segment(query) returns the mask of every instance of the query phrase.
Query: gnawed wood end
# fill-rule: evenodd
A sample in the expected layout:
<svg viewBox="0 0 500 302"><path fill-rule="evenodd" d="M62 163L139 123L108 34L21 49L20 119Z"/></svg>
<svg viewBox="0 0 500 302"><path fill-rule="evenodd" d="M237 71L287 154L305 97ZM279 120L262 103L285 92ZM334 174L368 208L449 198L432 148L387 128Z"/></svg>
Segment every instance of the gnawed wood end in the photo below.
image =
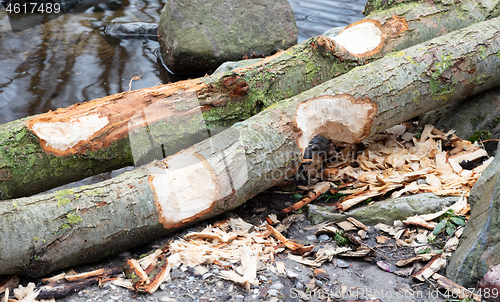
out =
<svg viewBox="0 0 500 302"><path fill-rule="evenodd" d="M24 121L25 126L39 138L41 147L48 153L59 156L68 156L74 154L84 154L88 151L93 151L108 147L118 140L127 136L129 131L129 121L136 113L161 100L165 103L163 111L151 117L147 122L151 123L161 119L166 120L174 116L188 116L192 114L191 107L184 110L176 110L175 105L176 98L192 97L198 100L197 93L208 87L198 79L182 81L166 85L124 92L83 103L79 103L68 107L38 115Z"/></svg>
<svg viewBox="0 0 500 302"><path fill-rule="evenodd" d="M149 182L154 194L155 203L160 216L159 221L166 228L171 228L183 226L208 214L216 215L214 211L227 210L234 204L233 199L236 191L248 181L248 175L246 157L243 146L239 139L238 131L234 129L229 129L218 135L213 137L205 144L200 144L181 151L159 162L153 163L140 168L150 173Z"/></svg>
<svg viewBox="0 0 500 302"><path fill-rule="evenodd" d="M382 48L384 44L384 35L382 25L378 21L370 19L365 19L348 26L332 39L337 45L356 57L367 57L378 53Z"/></svg>
<svg viewBox="0 0 500 302"><path fill-rule="evenodd" d="M210 211L216 201L222 199L221 186L219 178L209 163L192 147L180 152L170 157L165 160L167 167L159 169L149 176L149 182L154 192L155 204L160 215L159 220L165 228L173 228L182 226L202 216Z"/></svg>
<svg viewBox="0 0 500 302"><path fill-rule="evenodd" d="M391 37L396 37L409 29L408 24L404 17L393 15L391 19L386 22L383 26L379 21L371 19L365 19L349 25L336 36L332 38L321 36L316 40L318 44L326 47L327 50L332 51L337 47L338 47L340 51L348 53L355 57L361 58L372 56L380 52L386 43L386 38Z"/></svg>
<svg viewBox="0 0 500 302"><path fill-rule="evenodd" d="M45 142L46 148L53 150L65 151L75 146L80 142L88 139L107 125L110 122L106 116L100 118L98 114L90 114L90 115L72 119L67 122L57 122L49 123L41 122L33 125L31 131Z"/></svg>
<svg viewBox="0 0 500 302"><path fill-rule="evenodd" d="M378 111L377 103L367 99L355 99L351 96L346 94L331 96L329 95L312 98L300 104L298 107L295 118L295 123L301 134L298 139L298 145L303 151L307 147L311 139L316 135L320 135L333 140L348 143L352 143L359 142L370 133L372 122Z"/></svg>

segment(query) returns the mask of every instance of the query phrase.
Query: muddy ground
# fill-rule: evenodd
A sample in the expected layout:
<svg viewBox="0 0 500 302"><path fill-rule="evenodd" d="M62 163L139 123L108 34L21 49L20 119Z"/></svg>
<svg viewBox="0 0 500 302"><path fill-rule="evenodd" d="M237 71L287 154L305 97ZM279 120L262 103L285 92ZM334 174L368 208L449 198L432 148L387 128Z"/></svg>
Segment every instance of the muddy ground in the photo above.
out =
<svg viewBox="0 0 500 302"><path fill-rule="evenodd" d="M244 287L222 279L217 275L222 268L215 265L207 265L208 272L200 276L189 270L174 269L171 275L173 279L161 285L159 290L152 294L141 294L106 282L90 286L57 300L63 302L163 301L325 301L340 301L360 299L372 300L377 298L381 301L446 301L443 297L427 283L415 282L408 277L403 277L384 271L377 266L376 261L385 259L377 254L369 261L351 258L338 258L331 262L325 262L321 267L329 274L316 281L316 290L307 290L307 285L313 278L313 269L286 258L286 254L279 254L274 261L284 261L286 268L286 276L282 276L270 271L263 266L258 272L259 285L251 287L250 293ZM208 225L227 218L239 216L246 221L257 225L263 222L268 214L275 213L282 220L285 216L278 213L281 209L292 204L294 200L290 195L264 192L233 211L221 215L211 220L199 223L182 231L137 248L121 253L117 256L102 262L75 268L76 272L82 272L121 265L127 257L137 259L142 255L163 246L170 240L178 238L192 231L199 231ZM321 245L332 239L324 236L317 238L313 235L317 229L303 215L301 219L293 224L283 234L299 243ZM396 257L402 252L389 242L378 250L387 257ZM376 234L372 227L365 242L372 246L376 245L374 238ZM33 282L40 286L40 280L21 279L21 284Z"/></svg>

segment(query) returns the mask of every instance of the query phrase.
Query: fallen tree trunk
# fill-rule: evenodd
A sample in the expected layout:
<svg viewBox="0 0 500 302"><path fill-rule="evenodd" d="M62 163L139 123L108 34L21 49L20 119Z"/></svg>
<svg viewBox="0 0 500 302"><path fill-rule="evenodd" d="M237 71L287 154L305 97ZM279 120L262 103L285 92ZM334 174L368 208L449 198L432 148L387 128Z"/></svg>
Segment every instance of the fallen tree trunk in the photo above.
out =
<svg viewBox="0 0 500 302"><path fill-rule="evenodd" d="M308 142L317 134L339 141L352 143L430 110L457 101L500 84L500 20L496 18L393 54L276 104L263 112L177 154L99 184L43 195L0 202L0 274L18 274L39 276L58 269L95 260L156 238L179 228L239 206L250 198L296 173Z"/></svg>
<svg viewBox="0 0 500 302"><path fill-rule="evenodd" d="M494 2L477 1L464 1L452 6L438 5L426 2L419 5L401 5L385 12L379 12L362 21L349 26L338 36L331 38L321 36L312 38L288 50L268 58L259 64L231 72L157 87L125 92L16 121L0 126L0 200L27 196L99 173L134 164L139 165L165 157L217 133L238 121L243 120L278 101L297 94L369 61L377 59L394 50L399 50L498 14L494 9Z"/></svg>

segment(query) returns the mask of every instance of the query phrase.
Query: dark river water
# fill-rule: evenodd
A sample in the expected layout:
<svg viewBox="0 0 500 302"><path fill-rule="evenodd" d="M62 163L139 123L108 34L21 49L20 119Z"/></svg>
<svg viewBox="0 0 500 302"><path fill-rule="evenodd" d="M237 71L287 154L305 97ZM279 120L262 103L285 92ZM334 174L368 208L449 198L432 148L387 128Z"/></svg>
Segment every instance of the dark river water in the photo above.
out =
<svg viewBox="0 0 500 302"><path fill-rule="evenodd" d="M142 22L158 23L165 0L122 0L121 5L114 3L92 7L80 13L66 14L49 22L17 33L13 33L5 10L0 9L0 123L5 123L13 120L128 90L131 78L142 75L139 81L134 81L131 88L136 89L153 86L158 83L166 83L184 79L171 75L158 65L156 54L160 45L156 41L135 39L121 40L107 36L103 31L105 26L115 23ZM363 18L361 12L364 8L365 0L346 1L342 0L289 0L294 11L299 31L299 42L316 35L320 34L333 27L344 26Z"/></svg>

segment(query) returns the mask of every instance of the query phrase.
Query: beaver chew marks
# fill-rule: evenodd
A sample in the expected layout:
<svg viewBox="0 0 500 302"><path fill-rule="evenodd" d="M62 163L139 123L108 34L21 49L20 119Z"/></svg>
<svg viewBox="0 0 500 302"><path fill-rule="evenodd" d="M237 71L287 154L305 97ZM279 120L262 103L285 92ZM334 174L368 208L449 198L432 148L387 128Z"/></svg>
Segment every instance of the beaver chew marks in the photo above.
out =
<svg viewBox="0 0 500 302"><path fill-rule="evenodd" d="M107 117L99 117L98 114L90 114L92 115L83 116L78 118L72 119L68 122L41 122L33 124L31 129L38 137L44 141L46 146L61 151L65 151L75 146L80 142L88 139L107 125L109 121Z"/></svg>
<svg viewBox="0 0 500 302"><path fill-rule="evenodd" d="M347 27L338 35L333 38L334 42L345 49L351 54L357 57L361 57L370 56L378 52L382 47L384 38L381 24L377 21L368 19L353 24Z"/></svg>
<svg viewBox="0 0 500 302"><path fill-rule="evenodd" d="M180 152L166 160L167 168L162 168L157 171L149 171L154 173L149 178L150 184L154 192L155 203L160 215L159 220L165 228L175 227L189 222L199 217L208 211L216 201L221 198L220 185L218 178L210 164L199 154L198 154L193 147Z"/></svg>
<svg viewBox="0 0 500 302"><path fill-rule="evenodd" d="M298 139L298 145L303 151L307 147L312 138L317 135L321 135L332 140L348 143L353 143L358 142L369 134L373 119L377 112L377 104L369 99L355 99L351 96L346 94L332 96L328 95L309 99L299 105L296 113L295 120L296 125L302 132Z"/></svg>

